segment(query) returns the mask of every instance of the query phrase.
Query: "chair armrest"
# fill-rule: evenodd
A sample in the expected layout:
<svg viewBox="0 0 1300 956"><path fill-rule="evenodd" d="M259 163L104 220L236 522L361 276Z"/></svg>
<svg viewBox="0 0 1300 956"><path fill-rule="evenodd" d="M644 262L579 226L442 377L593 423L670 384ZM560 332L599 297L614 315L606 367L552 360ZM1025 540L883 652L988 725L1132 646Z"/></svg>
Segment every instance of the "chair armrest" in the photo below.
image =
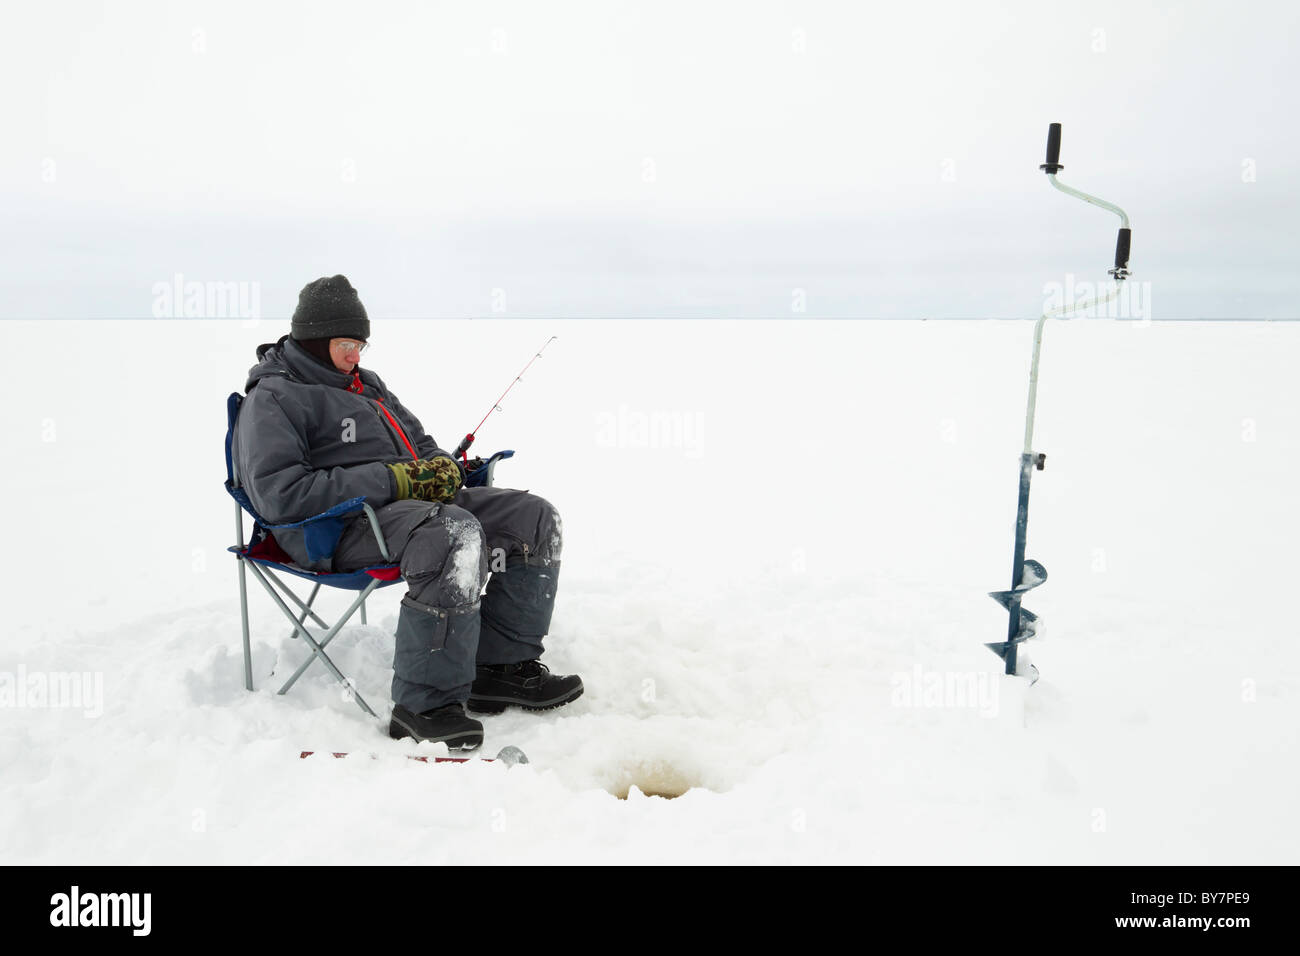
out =
<svg viewBox="0 0 1300 956"><path fill-rule="evenodd" d="M359 512L365 512L384 561L392 561L374 509L366 501L363 495L339 503L326 511L297 522L264 526L268 531L302 529L308 556L313 560L331 558L342 534L345 516Z"/></svg>
<svg viewBox="0 0 1300 956"><path fill-rule="evenodd" d="M284 530L298 528L304 528L314 523L360 511L365 507L365 496L360 496L343 501L327 510L318 514L296 522L277 524L262 523L269 530Z"/></svg>
<svg viewBox="0 0 1300 956"><path fill-rule="evenodd" d="M497 463L501 460L514 456L514 450L503 450L495 453L481 466L468 474L465 481L465 487L485 487L492 486L494 479L494 470Z"/></svg>
<svg viewBox="0 0 1300 956"><path fill-rule="evenodd" d="M367 503L363 502L362 506L369 521L371 529L375 537L380 553L386 562L393 563L376 514L372 506Z"/></svg>

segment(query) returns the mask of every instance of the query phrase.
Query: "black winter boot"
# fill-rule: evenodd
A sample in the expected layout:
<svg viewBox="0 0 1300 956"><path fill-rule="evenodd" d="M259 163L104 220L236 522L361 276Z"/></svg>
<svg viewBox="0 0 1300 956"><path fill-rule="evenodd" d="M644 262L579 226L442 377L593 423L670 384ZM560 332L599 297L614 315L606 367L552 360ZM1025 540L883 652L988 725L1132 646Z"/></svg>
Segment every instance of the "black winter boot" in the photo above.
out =
<svg viewBox="0 0 1300 956"><path fill-rule="evenodd" d="M394 706L389 729L390 737L396 739L412 738L418 741L445 742L449 749L474 749L481 745L483 738L483 727L482 723L466 715L462 704L456 702L416 715L400 704Z"/></svg>
<svg viewBox="0 0 1300 956"><path fill-rule="evenodd" d="M576 675L563 676L551 675L547 666L536 659L520 663L500 665L478 665L467 706L469 710L482 713L501 713L508 705L516 705L528 710L544 710L560 706L578 698L584 690L581 678Z"/></svg>

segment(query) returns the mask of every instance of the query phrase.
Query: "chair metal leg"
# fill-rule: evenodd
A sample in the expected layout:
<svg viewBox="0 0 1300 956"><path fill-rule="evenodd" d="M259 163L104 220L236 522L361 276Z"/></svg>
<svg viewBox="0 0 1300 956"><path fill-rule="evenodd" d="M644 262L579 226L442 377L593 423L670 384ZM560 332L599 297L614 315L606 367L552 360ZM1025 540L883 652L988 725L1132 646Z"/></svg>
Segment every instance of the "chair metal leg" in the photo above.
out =
<svg viewBox="0 0 1300 956"><path fill-rule="evenodd" d="M310 602L306 603L285 584L272 574L269 581L276 587L300 609L305 613L299 619L299 623L303 623L306 616L310 616L315 623L323 629L328 629L329 624L310 608ZM317 591L313 590L311 597L313 601ZM314 586L319 589L319 583ZM297 634L295 628L294 638Z"/></svg>
<svg viewBox="0 0 1300 956"><path fill-rule="evenodd" d="M252 676L250 639L247 598L245 561L242 556L238 556L240 598L245 679L246 690L250 691L254 689Z"/></svg>
<svg viewBox="0 0 1300 956"><path fill-rule="evenodd" d="M364 627L368 623L367 618L366 606L364 598L360 606L360 617L361 623Z"/></svg>
<svg viewBox="0 0 1300 956"><path fill-rule="evenodd" d="M311 593L302 612L297 619L297 624L300 625L306 620L307 615L311 613L311 606L320 589L321 584L317 581L314 585ZM294 638L298 637L296 628L290 632L289 637Z"/></svg>
<svg viewBox="0 0 1300 956"><path fill-rule="evenodd" d="M370 582L339 619L321 639L318 646L302 628L305 641L318 652L324 661L330 660L323 652L323 648L335 637L373 589L378 586L378 580ZM296 681L312 663L315 657L308 657L290 677L278 693L282 694L288 691Z"/></svg>
<svg viewBox="0 0 1300 956"><path fill-rule="evenodd" d="M325 653L324 648L340 631L366 597L379 583L376 578L367 586L338 620L317 643L302 623L295 622L295 629L312 650L314 654L301 665L277 693L284 695L317 657L325 667L338 682L349 688L350 693L364 712L373 717L378 717L352 685ZM278 593L267 581L262 569L253 564L251 568L287 619L294 620L293 614Z"/></svg>

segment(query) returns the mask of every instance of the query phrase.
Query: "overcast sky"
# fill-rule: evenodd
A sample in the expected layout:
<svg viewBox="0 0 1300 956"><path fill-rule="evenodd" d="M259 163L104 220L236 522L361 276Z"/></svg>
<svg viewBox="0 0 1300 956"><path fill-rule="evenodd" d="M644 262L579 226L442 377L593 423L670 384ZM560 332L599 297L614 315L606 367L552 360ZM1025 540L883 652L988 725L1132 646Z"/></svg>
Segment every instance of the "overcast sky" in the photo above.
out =
<svg viewBox="0 0 1300 956"><path fill-rule="evenodd" d="M374 316L1034 317L1042 307L1045 283L1104 279L1118 220L1049 188L1041 164L1048 122L1064 123L1061 180L1121 205L1133 219L1133 280L1147 282L1152 318L1300 317L1297 223L1298 7L1284 3L653 3L71 3L9 7L0 41L0 86L4 91L0 249L3 318L150 317L160 281L257 282L262 316L288 315L303 283L322 274L347 273Z"/></svg>

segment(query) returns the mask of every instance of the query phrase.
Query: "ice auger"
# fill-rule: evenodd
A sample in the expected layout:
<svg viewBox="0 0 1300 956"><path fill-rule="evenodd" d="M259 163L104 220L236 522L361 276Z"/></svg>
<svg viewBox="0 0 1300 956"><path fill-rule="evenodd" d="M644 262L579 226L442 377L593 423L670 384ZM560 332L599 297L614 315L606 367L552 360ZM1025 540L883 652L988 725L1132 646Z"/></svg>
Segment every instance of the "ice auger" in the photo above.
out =
<svg viewBox="0 0 1300 956"><path fill-rule="evenodd" d="M1005 664L1005 674L1027 676L1036 682L1039 671L1031 664L1018 660L1018 647L1036 634L1037 616L1021 606L1025 594L1046 581L1047 571L1041 563L1025 558L1030 483L1034 469L1043 471L1047 455L1032 451L1032 443L1039 361L1044 324L1048 318L1096 306L1115 298L1119 293L1120 283L1130 275L1128 268L1131 237L1128 215L1117 206L1062 184L1057 179L1057 173L1065 167L1059 163L1061 124L1054 123L1049 126L1046 160L1039 168L1046 172L1052 185L1059 190L1117 214L1121 220L1116 246L1114 267L1107 272L1116 280L1108 293L1083 303L1066 303L1060 308L1044 312L1035 325L1023 451L1020 457L1019 487L1013 562L1012 584L1010 590L990 592L990 596L1010 612L1006 640L986 644Z"/></svg>

